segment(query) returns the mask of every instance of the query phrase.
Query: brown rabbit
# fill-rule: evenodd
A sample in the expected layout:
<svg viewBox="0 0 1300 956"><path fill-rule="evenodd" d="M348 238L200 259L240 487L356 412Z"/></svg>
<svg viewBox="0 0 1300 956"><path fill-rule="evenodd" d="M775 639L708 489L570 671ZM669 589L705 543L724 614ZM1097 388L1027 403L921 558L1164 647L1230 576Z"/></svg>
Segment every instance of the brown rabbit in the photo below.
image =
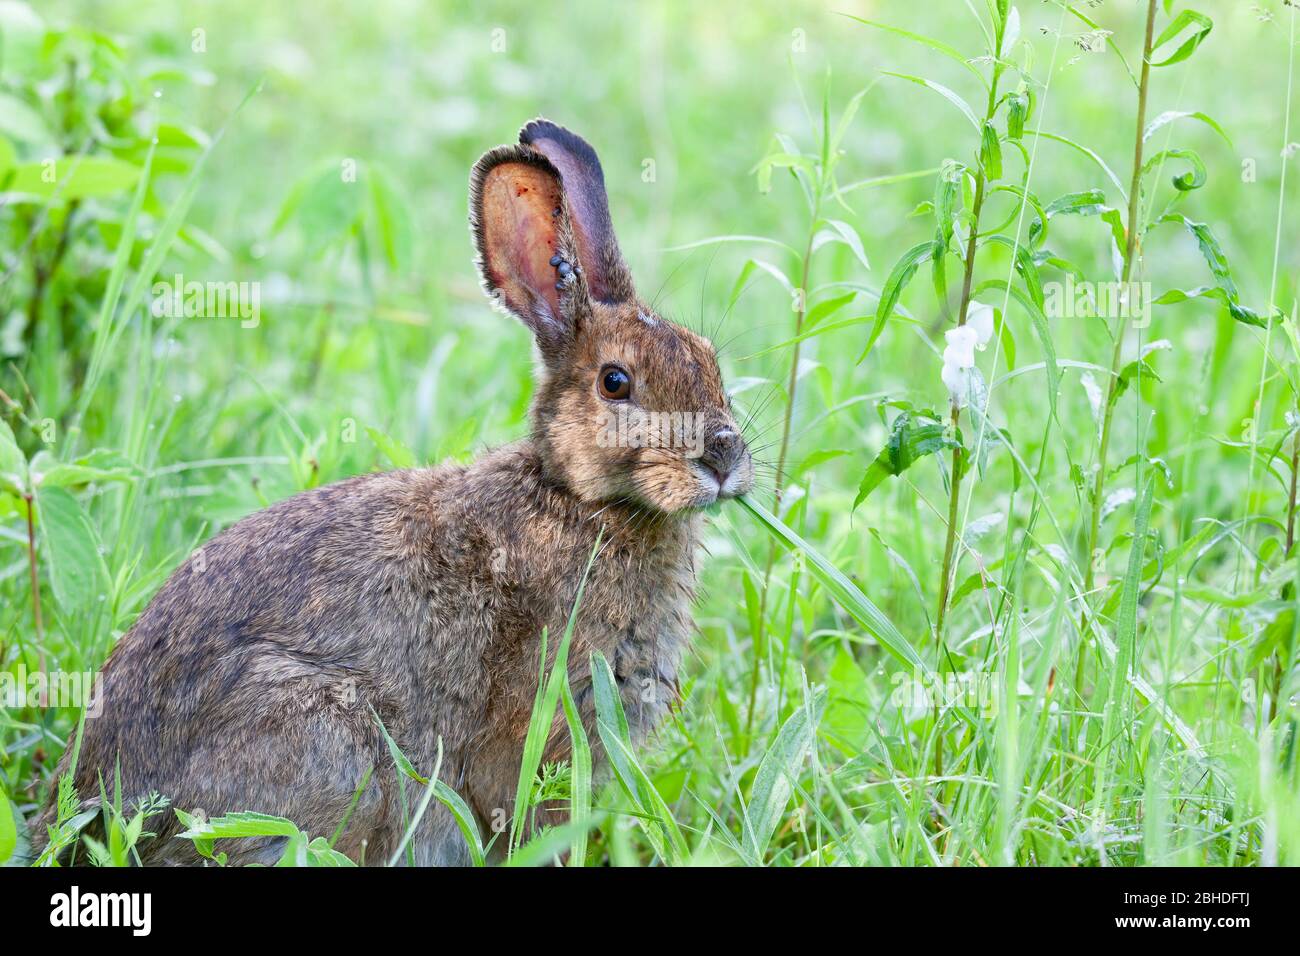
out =
<svg viewBox="0 0 1300 956"><path fill-rule="evenodd" d="M98 802L100 774L110 787L118 763L127 801L158 791L182 809L200 808L209 816L249 809L290 818L312 835L328 835L349 818L335 847L355 859L384 863L404 833L397 772L371 709L418 768L433 768L440 738L444 755L440 776L470 803L487 838L510 814L538 675L540 635L561 635L599 531L606 541L592 569L572 640L570 674L577 702L597 749L587 660L601 650L615 671L633 734L644 738L675 696L678 666L690 633L700 507L750 490L754 465L730 411L711 344L657 315L638 298L613 233L599 160L586 141L548 121L536 120L522 128L519 145L499 146L477 161L470 178L470 219L485 291L532 330L540 358L530 438L487 453L473 464L365 475L297 495L240 521L210 541L175 572L116 647L103 671L103 715L87 720L75 780L82 797ZM466 862L465 843L449 813L435 805L412 840L417 864ZM178 823L157 816L158 836L139 847L144 863L199 863L190 841L173 839ZM275 862L284 838L223 842L232 863ZM546 759L566 757L567 735L558 733ZM350 817L347 810L368 770L373 774Z"/></svg>

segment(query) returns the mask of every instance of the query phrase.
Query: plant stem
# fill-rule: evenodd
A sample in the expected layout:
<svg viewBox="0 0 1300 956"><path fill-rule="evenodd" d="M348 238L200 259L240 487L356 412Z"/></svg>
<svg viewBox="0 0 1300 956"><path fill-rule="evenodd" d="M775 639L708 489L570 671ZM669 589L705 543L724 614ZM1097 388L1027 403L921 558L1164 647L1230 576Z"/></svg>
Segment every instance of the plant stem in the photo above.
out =
<svg viewBox="0 0 1300 956"><path fill-rule="evenodd" d="M935 625L935 636L938 672L942 674L944 654L944 631L954 566L957 529L963 471L962 457L964 449L959 446L953 448L950 481L948 514ZM965 326L970 302L981 215L986 193L986 174L981 163L976 175L976 187L971 209L971 218L964 260L963 278L957 318L957 327ZM1001 69L1000 61L995 58L985 111L985 124L991 123L997 110L997 92ZM936 695L935 708L935 774L937 779L943 774L943 739L939 732L940 700ZM951 404L950 419L955 437L960 420L960 406L955 399ZM1000 24L996 32L996 41L1000 46L1005 24Z"/></svg>
<svg viewBox="0 0 1300 956"><path fill-rule="evenodd" d="M948 519L935 630L937 646L942 646L944 626L949 596L956 536L962 474L961 448L953 448ZM982 171L977 178L976 190L972 208L972 224L964 259L963 283L957 320L958 327L965 325L970 299L977 245L978 225L985 195L985 180ZM954 401L951 406L951 423L955 433L960 421L960 406Z"/></svg>
<svg viewBox="0 0 1300 956"><path fill-rule="evenodd" d="M1291 460L1291 475L1289 488L1288 511L1288 517L1285 542L1284 559L1290 557L1294 541L1297 495L1297 472L1300 468L1300 431L1292 437L1293 450Z"/></svg>
<svg viewBox="0 0 1300 956"><path fill-rule="evenodd" d="M819 186L813 209L808 239L802 261L798 308L796 309L794 333L795 338L787 384L787 400L777 461L774 495L774 512L779 518L785 467L788 451L797 386L799 363L802 342L798 340L800 336L807 309L808 284L815 231L820 212L821 190Z"/></svg>
<svg viewBox="0 0 1300 956"><path fill-rule="evenodd" d="M44 676L46 672L46 666L40 596L37 566L36 550L33 515L34 509L34 498L30 492L23 495L27 508L27 545L35 632L38 651L40 672Z"/></svg>
<svg viewBox="0 0 1300 956"><path fill-rule="evenodd" d="M1128 200L1125 252L1121 283L1122 288L1127 289L1138 251L1138 239L1141 229L1139 218L1142 164L1150 68L1157 0L1148 0L1148 5L1142 65L1139 84L1133 168ZM1108 450L1112 430L1113 412L1118 386L1123 344L1128 320L1121 313L1110 367L1111 373L1104 410L1096 476L1090 506L1090 526L1085 562L1084 601L1094 586L1094 556L1099 534L1101 503L1104 488ZM1084 658L1082 652L1079 658L1077 687L1081 682ZM1085 625L1081 623L1081 632L1086 634Z"/></svg>
<svg viewBox="0 0 1300 956"><path fill-rule="evenodd" d="M782 433L776 466L773 513L779 517L785 469L796 397L801 342L797 340L801 332L807 309L808 285L813 247L823 190L819 181L815 194L807 241L802 259L798 303L795 314L795 339L787 384L787 400L782 426ZM751 675L744 737L748 740L752 729L761 664L757 653L764 643L767 594L775 559L775 541L770 542L765 566L763 584L759 594L758 632L754 639L755 660Z"/></svg>
<svg viewBox="0 0 1300 956"><path fill-rule="evenodd" d="M1297 495L1297 474L1300 470L1300 432L1292 436L1293 451L1291 458L1291 474L1289 488L1286 535L1283 561L1290 559L1294 541ZM1279 647L1274 665L1272 695L1271 693L1269 720L1270 725L1276 719L1278 700L1281 693L1284 675L1283 652Z"/></svg>

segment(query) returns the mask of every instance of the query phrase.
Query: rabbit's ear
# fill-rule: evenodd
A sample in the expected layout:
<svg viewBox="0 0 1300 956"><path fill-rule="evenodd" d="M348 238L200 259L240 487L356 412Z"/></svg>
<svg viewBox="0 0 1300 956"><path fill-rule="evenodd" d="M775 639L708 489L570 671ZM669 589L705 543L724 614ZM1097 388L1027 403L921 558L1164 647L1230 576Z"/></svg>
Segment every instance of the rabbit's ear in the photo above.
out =
<svg viewBox="0 0 1300 956"><path fill-rule="evenodd" d="M471 223L478 255L478 265L486 292L531 328L545 353L563 348L571 338L587 294L585 284L572 270L576 254L559 172L544 156L525 146L502 146L488 152L473 166L470 184Z"/></svg>
<svg viewBox="0 0 1300 956"><path fill-rule="evenodd" d="M562 127L540 118L525 125L519 135L520 143L542 153L559 172L568 203L577 252L592 298L613 303L635 301L636 294L631 276L622 258L611 222L601 165L593 148L582 138Z"/></svg>

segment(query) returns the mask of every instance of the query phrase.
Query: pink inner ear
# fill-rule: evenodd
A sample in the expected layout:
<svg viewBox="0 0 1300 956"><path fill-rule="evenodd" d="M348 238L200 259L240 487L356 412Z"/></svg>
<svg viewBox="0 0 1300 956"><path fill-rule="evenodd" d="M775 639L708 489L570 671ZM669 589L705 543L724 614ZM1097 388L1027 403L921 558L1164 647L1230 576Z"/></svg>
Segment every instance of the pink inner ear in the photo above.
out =
<svg viewBox="0 0 1300 956"><path fill-rule="evenodd" d="M555 319L560 315L555 269L548 264L556 249L557 237L555 212L560 206L560 190L557 180L545 170L528 164L508 162L491 169L484 182L482 212L485 242L485 258L491 279L501 290L509 307L524 316L535 299L543 299Z"/></svg>

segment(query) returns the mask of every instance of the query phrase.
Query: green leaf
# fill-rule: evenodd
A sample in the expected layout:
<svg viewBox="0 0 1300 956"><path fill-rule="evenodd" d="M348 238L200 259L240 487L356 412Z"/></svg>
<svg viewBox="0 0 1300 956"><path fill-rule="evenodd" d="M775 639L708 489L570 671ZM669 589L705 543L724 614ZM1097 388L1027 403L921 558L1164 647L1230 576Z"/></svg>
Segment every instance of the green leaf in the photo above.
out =
<svg viewBox="0 0 1300 956"><path fill-rule="evenodd" d="M409 211L409 203L400 196L390 177L379 169L371 167L367 169L371 194L371 205L383 250L390 267L394 269L404 268L410 262L414 231Z"/></svg>
<svg viewBox="0 0 1300 956"><path fill-rule="evenodd" d="M142 300L175 240L197 192L201 174L213 150L223 138L229 123L261 88L260 80L246 94L206 148L195 161L178 195L173 198L162 221L155 229L151 243L119 308L119 298L135 240L137 216L144 200L154 150L151 146L119 244L99 315L91 361L79 399L76 418L82 420L103 374L103 363L128 324L126 320ZM114 322L114 314L119 311L125 316L121 322Z"/></svg>
<svg viewBox="0 0 1300 956"><path fill-rule="evenodd" d="M1061 375L1051 331L1043 306L1034 301L1032 297L1013 285L1008 284L1003 280L989 280L981 284L980 288L995 288L1007 292L1019 302L1030 317L1043 352L1045 369L1048 379L1048 392L1047 397L1051 414L1055 419L1057 415L1057 406Z"/></svg>
<svg viewBox="0 0 1300 956"><path fill-rule="evenodd" d="M1001 178L1002 172L1002 165L1000 144L998 134L992 123L986 122L983 126L980 150L980 164L985 176L988 181L995 181Z"/></svg>
<svg viewBox="0 0 1300 956"><path fill-rule="evenodd" d="M4 787L0 785L0 865L4 864L13 854L17 845L17 828L12 804Z"/></svg>
<svg viewBox="0 0 1300 956"><path fill-rule="evenodd" d="M368 426L365 431L381 452L388 458L395 468L402 469L412 468L418 466L418 460L414 452L399 440Z"/></svg>
<svg viewBox="0 0 1300 956"><path fill-rule="evenodd" d="M1212 30L1213 22L1209 17L1194 10L1184 10L1174 19L1156 39L1152 46L1151 55L1154 59L1155 52L1190 27L1192 31L1178 48L1164 60L1158 61L1152 60L1152 67L1162 67L1181 62L1191 56Z"/></svg>
<svg viewBox="0 0 1300 956"><path fill-rule="evenodd" d="M110 581L97 534L77 500L63 488L39 488L36 493L46 560L54 593L65 614L84 613L110 590Z"/></svg>
<svg viewBox="0 0 1300 956"><path fill-rule="evenodd" d="M332 848L324 837L316 837L306 846L307 865L313 867L356 867L356 863L344 854Z"/></svg>
<svg viewBox="0 0 1300 956"><path fill-rule="evenodd" d="M995 234L987 237L986 242L1004 245L1013 251L1015 271L1020 275L1027 292L1040 311L1045 308L1045 297L1040 274L1037 266L1033 259L1032 251L1025 245L1004 235Z"/></svg>
<svg viewBox="0 0 1300 956"><path fill-rule="evenodd" d="M804 321L804 330L810 330L824 319L833 314L853 300L858 295L856 291L844 295L821 301L809 309Z"/></svg>
<svg viewBox="0 0 1300 956"><path fill-rule="evenodd" d="M1008 115L1007 119L1008 135L1009 140L1018 141L1022 139L1025 126L1030 114L1031 103L1029 95L1025 92L1017 92L1009 95L1008 100Z"/></svg>
<svg viewBox="0 0 1300 956"><path fill-rule="evenodd" d="M474 866L484 866L485 854L475 816L466 803L458 793L440 779L434 779L433 784L433 796L451 812L464 838ZM398 770L424 787L430 785L430 778L421 775L389 733L372 705L371 712Z"/></svg>
<svg viewBox="0 0 1300 956"><path fill-rule="evenodd" d="M178 817L187 828L177 836L182 839L203 840L265 836L290 836L301 835L298 827L291 821L285 818L252 811L241 811L229 813L209 820L205 820L176 810Z"/></svg>
<svg viewBox="0 0 1300 956"><path fill-rule="evenodd" d="M1172 348L1171 344L1166 340L1159 340L1144 347L1139 357L1126 365L1120 372L1117 378L1115 387L1110 391L1109 404L1113 406L1135 380L1144 375L1161 382L1160 377L1146 359L1157 350Z"/></svg>
<svg viewBox="0 0 1300 956"><path fill-rule="evenodd" d="M1077 192L1068 193L1050 202L1044 209L1048 221L1058 215L1078 215L1082 216L1099 215L1107 209L1103 192L1096 188ZM1046 234L1046 223L1037 216L1031 223L1029 229L1029 245L1037 246L1042 242Z"/></svg>
<svg viewBox="0 0 1300 956"><path fill-rule="evenodd" d="M31 484L37 488L68 487L87 484L93 482L129 481L138 471L131 462L116 452L106 449L96 449L68 463L60 462L46 450L38 451L30 463Z"/></svg>
<svg viewBox="0 0 1300 956"><path fill-rule="evenodd" d="M8 490L17 497L26 493L28 482L28 471L26 459L16 442L15 437L9 425L0 419L0 490Z"/></svg>
<svg viewBox="0 0 1300 956"><path fill-rule="evenodd" d="M778 168L787 168L803 172L811 179L816 179L817 171L812 158L802 155L778 151L767 155L750 171L756 174L759 192L765 194L770 192L773 171Z"/></svg>
<svg viewBox="0 0 1300 956"><path fill-rule="evenodd" d="M939 238L945 251L950 243L954 230L956 204L961 180L965 170L962 164L954 160L946 160L942 166L937 178L933 203L934 215ZM939 253L935 251L934 256L939 259Z"/></svg>
<svg viewBox="0 0 1300 956"><path fill-rule="evenodd" d="M959 95L947 87L919 76L889 71L882 71L884 74L907 80L937 92L959 109L977 131L981 131L981 123L968 103Z"/></svg>
<svg viewBox="0 0 1300 956"><path fill-rule="evenodd" d="M1166 305L1185 301L1195 298L1208 298L1222 302L1234 319L1245 324L1263 328L1268 326L1268 320L1253 310L1234 301L1224 289L1218 286L1202 286L1187 290L1177 289L1170 289L1153 300L1153 304Z"/></svg>
<svg viewBox="0 0 1300 956"><path fill-rule="evenodd" d="M1116 187L1122 197L1127 201L1127 190L1117 175L1095 151L1073 140L1063 136L1043 131L1029 130L1030 135L1038 135L1050 140L1069 146L1092 160L1107 176Z"/></svg>
<svg viewBox="0 0 1300 956"><path fill-rule="evenodd" d="M837 650L834 660L827 672L828 699L822 729L827 739L851 756L861 751L873 727L871 691L871 684L867 676L850 653L842 647Z"/></svg>
<svg viewBox="0 0 1300 956"><path fill-rule="evenodd" d="M1147 529L1154 490L1154 477L1147 479L1137 509L1127 568L1122 583L1121 598L1117 621L1115 660L1110 668L1110 684L1103 713L1104 717L1100 741L1103 748L1095 767L1094 808L1100 808L1105 798L1110 748L1114 729L1118 723L1126 719L1126 708L1121 698L1121 688L1129 681L1136 656L1137 609L1143 559L1147 538Z"/></svg>
<svg viewBox="0 0 1300 956"><path fill-rule="evenodd" d="M529 809L529 798L551 734L552 725L561 694L561 685L568 683L567 661L579 610L591 568L598 554L601 542L599 534L578 584L573 603L562 638L556 652L549 676L545 675L547 644L547 630L543 628L539 644L539 678L529 723L524 741L510 836L511 851L517 846Z"/></svg>
<svg viewBox="0 0 1300 956"><path fill-rule="evenodd" d="M368 174L368 169L356 169L353 176L345 178L343 168L337 160L319 164L296 184L279 211L272 230L278 232L291 220L296 221L311 253L315 254L330 245L351 236L363 214L367 188L358 181Z"/></svg>
<svg viewBox="0 0 1300 956"><path fill-rule="evenodd" d="M631 744L629 729L616 680L607 659L597 650L590 657L593 695L597 714L597 730L618 784L633 805L639 823L657 854L666 862L673 865L685 862L688 852L685 838L666 803L635 757Z"/></svg>
<svg viewBox="0 0 1300 956"><path fill-rule="evenodd" d="M1142 167L1142 177L1148 175L1152 170L1163 167L1164 163L1171 159L1185 159L1191 167L1190 171L1172 177L1171 182L1179 192L1188 192L1202 187L1207 180L1208 176L1205 164L1195 151L1188 149L1172 149L1159 152L1150 158Z"/></svg>
<svg viewBox="0 0 1300 956"><path fill-rule="evenodd" d="M774 515L748 497L737 498L737 503L755 517L771 536L789 548L802 554L807 560L809 569L837 603L864 628L875 637L886 650L903 663L920 672L929 673L929 669L916 651L894 624L843 572Z"/></svg>
<svg viewBox="0 0 1300 956"><path fill-rule="evenodd" d="M841 14L852 20L903 37L931 48L958 63L973 74L983 84L987 86L986 79L976 66L961 52L948 44L929 36L909 31L883 23L866 19L849 14Z"/></svg>
<svg viewBox="0 0 1300 956"><path fill-rule="evenodd" d="M889 440L866 471L853 504L854 511L885 478L901 474L922 457L950 448L956 450L964 449L959 431L955 438L949 435L945 424L937 421L916 423L908 412L902 412L895 418Z"/></svg>
<svg viewBox="0 0 1300 956"><path fill-rule="evenodd" d="M799 767L815 743L817 731L825 705L826 691L818 691L811 700L796 709L785 721L771 747L765 753L757 771L743 823L743 844L752 864L760 865L768 846L793 791L792 778L797 779Z"/></svg>
<svg viewBox="0 0 1300 956"><path fill-rule="evenodd" d="M859 364L866 358L894 310L903 290L914 275L919 265L935 253L936 243L932 240L914 246L903 254L893 268L881 291L876 312L876 321L866 346L858 359Z"/></svg>
<svg viewBox="0 0 1300 956"><path fill-rule="evenodd" d="M870 266L860 237L856 230L849 224L840 220L828 219L822 219L830 227L830 231L823 231L818 234L818 241L814 245L814 249L828 241L840 242L849 247L863 268L869 270Z"/></svg>
<svg viewBox="0 0 1300 956"><path fill-rule="evenodd" d="M11 94L0 92L0 131L21 143L37 145L48 145L56 140L41 115L23 100ZM0 42L7 41L9 36L1 36ZM3 53L8 53L8 47L6 43Z"/></svg>
<svg viewBox="0 0 1300 956"><path fill-rule="evenodd" d="M377 712L371 704L370 708L372 715L385 741L391 756L398 770L422 786L428 786L429 778L420 774L387 730Z"/></svg>
<svg viewBox="0 0 1300 956"><path fill-rule="evenodd" d="M109 197L130 189L139 179L141 172L139 167L112 157L88 156L62 156L49 165L44 162L24 163L16 166L6 191L28 195L47 200L57 197L60 201Z"/></svg>
<svg viewBox="0 0 1300 956"><path fill-rule="evenodd" d="M1156 225L1167 222L1181 223L1196 240L1204 258L1214 278L1218 292L1202 289L1183 292L1176 290L1164 294L1154 301L1158 304L1165 304L1196 296L1215 298L1225 303L1232 318L1245 324L1263 327L1267 325L1268 320L1259 316L1256 312L1242 305L1227 257L1209 225L1205 223L1194 221L1178 213L1169 213L1157 220Z"/></svg>
<svg viewBox="0 0 1300 956"><path fill-rule="evenodd" d="M1212 128L1225 142L1231 148L1235 148L1231 139L1219 124L1211 117L1203 112L1195 111L1166 111L1157 116L1147 127L1142 135L1145 143L1157 130L1170 123L1182 118L1192 118L1196 119Z"/></svg>

